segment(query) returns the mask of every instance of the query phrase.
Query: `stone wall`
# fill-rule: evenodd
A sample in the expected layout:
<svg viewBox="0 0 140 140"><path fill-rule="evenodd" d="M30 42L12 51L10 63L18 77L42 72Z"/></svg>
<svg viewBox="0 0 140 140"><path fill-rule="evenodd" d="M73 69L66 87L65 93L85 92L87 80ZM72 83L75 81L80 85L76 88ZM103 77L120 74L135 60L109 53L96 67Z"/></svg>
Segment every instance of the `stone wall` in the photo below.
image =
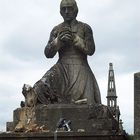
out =
<svg viewBox="0 0 140 140"><path fill-rule="evenodd" d="M134 131L136 138L136 140L140 140L140 71L139 73L135 73L134 76Z"/></svg>

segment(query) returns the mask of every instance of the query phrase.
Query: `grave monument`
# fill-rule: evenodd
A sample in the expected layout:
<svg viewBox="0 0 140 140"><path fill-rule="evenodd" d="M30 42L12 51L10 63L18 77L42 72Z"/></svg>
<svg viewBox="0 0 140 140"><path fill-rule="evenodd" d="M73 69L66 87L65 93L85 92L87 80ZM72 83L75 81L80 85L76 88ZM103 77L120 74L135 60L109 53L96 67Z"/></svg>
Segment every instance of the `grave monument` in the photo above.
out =
<svg viewBox="0 0 140 140"><path fill-rule="evenodd" d="M101 103L101 99L100 92L96 79L88 63L87 58L88 54L90 56L94 54L95 50L95 46L91 27L87 24L77 20L78 8L77 4L75 0L62 0L60 6L60 13L64 20L64 22L54 27L50 34L50 37L48 43L45 48L45 56L48 58L53 58L58 51L59 57L57 63L44 74L44 76L31 87L30 85L24 84L22 91L26 101L21 101L21 107L14 110L13 117L13 122L7 122L7 131L12 132L8 135L5 135L5 138L9 139L13 137L20 139L20 138L25 139L27 138L30 139L34 138L39 140L44 139L52 139L56 134L58 139L81 140L99 140L97 139L104 140L124 140L125 138L124 131L119 128L120 123L119 115L121 114L115 112L119 110L115 103L114 106L110 105L110 102L115 102L117 97L115 93L115 89L113 88L108 89L108 105L106 106ZM114 65L110 64L110 71L113 72L113 66ZM113 80L114 75L110 74L110 78ZM112 85L115 81L108 81Z"/></svg>

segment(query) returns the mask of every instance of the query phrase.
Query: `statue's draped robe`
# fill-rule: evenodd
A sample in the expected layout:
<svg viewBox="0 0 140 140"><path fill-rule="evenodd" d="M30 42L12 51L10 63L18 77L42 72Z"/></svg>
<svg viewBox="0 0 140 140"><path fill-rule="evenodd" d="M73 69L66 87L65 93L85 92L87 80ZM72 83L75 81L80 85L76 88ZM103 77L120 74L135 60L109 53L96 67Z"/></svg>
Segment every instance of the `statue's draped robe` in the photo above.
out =
<svg viewBox="0 0 140 140"><path fill-rule="evenodd" d="M87 55L91 55L95 52L95 47L91 27L86 24L75 20L69 26L74 34L76 34L83 40L81 41L80 41L78 46L74 46L74 44L68 45L70 44L64 44L64 46L57 47L61 44L56 44L55 40L58 36L59 32L63 27L68 26L65 22L60 24L53 29L51 33L50 38L47 45L45 49L45 54L47 58L52 58L58 51L59 55L59 59L57 63L48 71L46 73L34 86L34 88L37 94L37 99L39 103L46 104L55 102L62 103L71 103L86 98L88 104L96 104L94 103L100 104L101 102L100 92L95 78L88 64L87 59Z"/></svg>

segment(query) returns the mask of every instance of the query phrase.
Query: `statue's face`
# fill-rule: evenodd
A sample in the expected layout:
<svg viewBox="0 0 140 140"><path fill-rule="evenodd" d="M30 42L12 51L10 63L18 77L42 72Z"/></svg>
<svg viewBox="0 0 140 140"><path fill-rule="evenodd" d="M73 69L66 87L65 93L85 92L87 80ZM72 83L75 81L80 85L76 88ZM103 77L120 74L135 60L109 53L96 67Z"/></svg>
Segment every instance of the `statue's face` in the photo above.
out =
<svg viewBox="0 0 140 140"><path fill-rule="evenodd" d="M63 17L65 21L70 21L74 19L75 18L74 14L74 10L73 6L65 6L61 8L61 12L62 16Z"/></svg>
<svg viewBox="0 0 140 140"><path fill-rule="evenodd" d="M64 19L64 21L71 21L76 18L78 11L78 9L76 3L68 0L68 1L63 0L61 4L60 11L61 14Z"/></svg>

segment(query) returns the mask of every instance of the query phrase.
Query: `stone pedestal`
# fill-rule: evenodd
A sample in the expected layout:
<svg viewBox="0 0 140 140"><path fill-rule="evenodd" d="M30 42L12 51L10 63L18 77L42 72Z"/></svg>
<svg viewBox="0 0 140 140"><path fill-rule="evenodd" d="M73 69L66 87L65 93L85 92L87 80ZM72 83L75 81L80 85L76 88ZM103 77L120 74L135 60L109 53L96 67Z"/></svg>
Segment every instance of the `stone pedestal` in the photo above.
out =
<svg viewBox="0 0 140 140"><path fill-rule="evenodd" d="M81 131L86 132L92 132L92 133L97 135L99 134L106 135L111 134L111 135L118 132L118 123L113 117L110 111L107 106L101 105L90 106L86 105L63 104L62 104L52 104L48 105L43 105L37 106L34 110L34 116L35 124L36 124L40 127L44 125L48 131L53 132L57 129L57 125L61 117L71 121L71 126L70 126L73 132L77 132ZM25 121L27 120L28 122L28 119L24 117L26 113L24 112L28 110L28 108L19 108L14 111L14 116L13 125L10 125L15 127L22 119ZM10 130L10 128L7 129Z"/></svg>
<svg viewBox="0 0 140 140"><path fill-rule="evenodd" d="M26 120L28 121L29 118L25 118L29 110L29 108L19 108L15 110L14 111L14 115L13 122L9 122L7 125L8 128L7 129L12 131L10 133L6 133L0 134L0 140L16 140L14 139L21 140L54 140L54 136L56 140L56 136L57 136L57 140L127 140L125 133L126 132L119 132L118 127L118 122L114 118L111 113L111 112L107 106L101 105L96 105L92 106L86 105L64 104L51 104L49 105L39 105L34 108L34 112L30 113L32 114L33 113L35 118L32 118L39 127L43 125L45 125L45 131L25 132L24 130L21 134L21 132L16 132L16 133L13 131L15 127L19 123L21 122L27 124ZM56 134L57 124L61 117L71 121L71 130L70 132L63 130L58 130Z"/></svg>
<svg viewBox="0 0 140 140"><path fill-rule="evenodd" d="M37 124L44 125L42 124L47 124L47 126L48 130L53 131L57 130L56 129L56 126L61 117L71 121L71 125L72 131L77 132L78 130L82 130L86 132L93 132L97 134L98 132L101 133L101 131L106 134L110 132L112 129L113 125L113 121L110 116L109 118L109 113L106 107L102 106L99 107L98 110L93 110L95 109L86 105L70 105L63 104L59 105L49 105L46 107L40 107L36 109L36 118Z"/></svg>
<svg viewBox="0 0 140 140"><path fill-rule="evenodd" d="M135 75L134 73L134 131L136 139L136 140L140 140L140 73L136 73Z"/></svg>

